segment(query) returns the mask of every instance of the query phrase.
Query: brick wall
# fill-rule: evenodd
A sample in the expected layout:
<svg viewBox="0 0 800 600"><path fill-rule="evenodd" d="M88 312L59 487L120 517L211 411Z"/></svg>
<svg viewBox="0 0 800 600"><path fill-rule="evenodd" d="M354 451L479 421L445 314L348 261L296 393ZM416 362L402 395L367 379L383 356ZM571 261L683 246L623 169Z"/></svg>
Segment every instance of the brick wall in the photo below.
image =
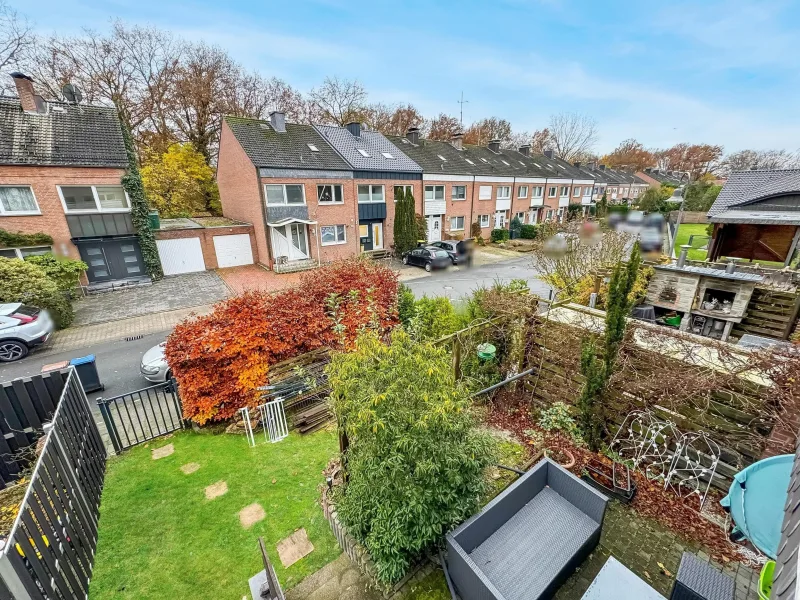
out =
<svg viewBox="0 0 800 600"><path fill-rule="evenodd" d="M218 268L218 264L213 240L214 236L249 234L254 261L258 262L257 255L257 246L254 228L250 223L241 225L201 228L195 228L164 230L159 230L154 232L156 239L160 240L194 238L199 237L205 265L207 270Z"/></svg>
<svg viewBox="0 0 800 600"><path fill-rule="evenodd" d="M21 216L0 216L0 228L13 232L34 233L42 232L50 235L54 239L53 249L55 253L73 258L79 258L77 247L72 244L63 206L58 193L57 186L64 185L119 185L125 170L112 168L82 167L6 166L0 166L0 185L31 186L40 210L41 215Z"/></svg>

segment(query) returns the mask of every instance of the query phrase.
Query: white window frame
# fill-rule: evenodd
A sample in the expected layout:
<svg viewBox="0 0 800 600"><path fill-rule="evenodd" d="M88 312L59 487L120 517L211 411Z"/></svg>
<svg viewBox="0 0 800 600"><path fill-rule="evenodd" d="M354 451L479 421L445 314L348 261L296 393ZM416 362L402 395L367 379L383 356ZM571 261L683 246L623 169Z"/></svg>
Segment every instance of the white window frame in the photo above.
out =
<svg viewBox="0 0 800 600"><path fill-rule="evenodd" d="M574 186L573 189L573 197L581 197L581 186Z"/></svg>
<svg viewBox="0 0 800 600"><path fill-rule="evenodd" d="M307 201L305 191L305 184L292 184L270 183L264 183L264 199L267 206L302 206L307 205ZM302 190L303 200L303 204L289 204L287 201L286 186L288 185L300 186ZM283 203L269 203L267 188L269 186L281 186L283 194Z"/></svg>
<svg viewBox="0 0 800 600"><path fill-rule="evenodd" d="M561 186L560 195L560 197L569 197L569 186Z"/></svg>
<svg viewBox="0 0 800 600"><path fill-rule="evenodd" d="M466 185L451 185L451 199L454 201L465 201L467 196ZM457 197L455 192L456 188L463 188L463 197Z"/></svg>
<svg viewBox="0 0 800 600"><path fill-rule="evenodd" d="M396 197L394 194L396 190L396 188L400 187L404 189L404 195L407 191L411 190L413 196L413 185L399 184L393 186L393 196L395 204L397 202Z"/></svg>
<svg viewBox="0 0 800 600"><path fill-rule="evenodd" d="M424 202L442 202L446 200L446 186L442 185L425 185L423 189L423 196ZM437 189L441 189L441 198L439 199L436 198L436 193ZM432 195L431 199L426 197L429 190Z"/></svg>
<svg viewBox="0 0 800 600"><path fill-rule="evenodd" d="M381 184L382 185L364 184L357 184L356 192L358 203L362 203L366 204L373 203L385 203L385 186ZM361 186L369 186L369 195L370 199L367 201L360 201L360 195L357 188ZM383 193L382 194L382 199L377 200L373 199L374 191L377 188L381 188Z"/></svg>
<svg viewBox="0 0 800 600"><path fill-rule="evenodd" d="M450 231L463 231L465 224L465 216L450 216ZM461 219L461 227L458 226L458 219ZM456 226L452 226L455 220Z"/></svg>
<svg viewBox="0 0 800 600"><path fill-rule="evenodd" d="M523 199L528 198L528 186L526 185L522 185L518 187L518 197L519 199ZM523 192L524 189L524 194Z"/></svg>
<svg viewBox="0 0 800 600"><path fill-rule="evenodd" d="M479 188L479 200L492 200L492 185L481 185Z"/></svg>
<svg viewBox="0 0 800 600"><path fill-rule="evenodd" d="M531 197L534 198L539 198L543 197L544 186L533 186L531 192Z"/></svg>
<svg viewBox="0 0 800 600"><path fill-rule="evenodd" d="M0 216L26 216L41 215L41 211L32 186L28 185L0 185L0 187L7 188L28 188L30 191L36 205L36 211L6 211L3 207L0 201Z"/></svg>
<svg viewBox="0 0 800 600"><path fill-rule="evenodd" d="M520 221L520 222L524 224L525 222L525 212L517 212L516 214L515 212L515 217L517 217Z"/></svg>
<svg viewBox="0 0 800 600"><path fill-rule="evenodd" d="M590 197L592 194L592 186L584 186L583 195L585 197Z"/></svg>
<svg viewBox="0 0 800 600"><path fill-rule="evenodd" d="M14 251L17 259L24 259L24 256L22 255L22 251L34 248L49 248L49 252L53 253L52 246L45 244L44 245L34 246L17 247L11 248L4 248L0 249L4 251ZM32 214L31 212L27 214ZM7 187L13 187L9 186ZM14 187L18 186L13 186Z"/></svg>
<svg viewBox="0 0 800 600"><path fill-rule="evenodd" d="M481 228L489 228L491 223L490 219L491 215L486 214L482 214L480 215L479 216L479 223Z"/></svg>
<svg viewBox="0 0 800 600"><path fill-rule="evenodd" d="M346 226L343 224L336 224L332 225L320 225L320 242L321 246L329 246L347 244L347 239ZM334 228L334 233L335 241L331 242L327 242L323 241L323 235L322 230L326 228ZM344 239L340 241L338 238L338 230L341 226L341 229L344 235Z"/></svg>
<svg viewBox="0 0 800 600"><path fill-rule="evenodd" d="M128 208L118 209L105 209L101 208L99 198L97 191L97 187L122 187L121 184L82 185L80 184L64 184L56 186L61 203L65 214L84 214L107 213L129 213L131 210L131 202L127 192L123 186L123 191L128 204ZM96 209L68 209L65 200L62 189L64 187L87 187L91 189L95 203Z"/></svg>
<svg viewBox="0 0 800 600"><path fill-rule="evenodd" d="M317 202L319 206L344 205L344 192L342 184L317 184ZM324 202L320 200L320 196L321 188L326 187L332 187L332 199L336 197L336 195L333 188L339 188L341 191L341 196L342 200L338 201L334 200L330 202ZM284 198L285 196L285 189L284 191Z"/></svg>
<svg viewBox="0 0 800 600"><path fill-rule="evenodd" d="M496 190L496 199L500 200L505 199L511 199L511 186L498 186ZM503 191L503 195L501 195L501 191Z"/></svg>
<svg viewBox="0 0 800 600"><path fill-rule="evenodd" d="M557 196L558 190L558 186L550 186L548 192L548 198L556 198Z"/></svg>

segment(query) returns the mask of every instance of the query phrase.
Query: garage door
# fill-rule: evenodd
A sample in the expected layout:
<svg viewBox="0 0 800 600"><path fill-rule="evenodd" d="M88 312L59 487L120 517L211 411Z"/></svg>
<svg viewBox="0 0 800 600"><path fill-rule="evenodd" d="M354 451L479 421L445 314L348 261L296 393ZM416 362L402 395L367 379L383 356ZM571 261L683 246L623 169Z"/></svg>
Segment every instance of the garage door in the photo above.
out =
<svg viewBox="0 0 800 600"><path fill-rule="evenodd" d="M214 236L213 241L219 268L251 264L254 264L249 234L239 234L237 235Z"/></svg>
<svg viewBox="0 0 800 600"><path fill-rule="evenodd" d="M156 240L160 258L165 275L171 275L201 271L206 269L202 253L200 238L199 237L189 238L162 240Z"/></svg>

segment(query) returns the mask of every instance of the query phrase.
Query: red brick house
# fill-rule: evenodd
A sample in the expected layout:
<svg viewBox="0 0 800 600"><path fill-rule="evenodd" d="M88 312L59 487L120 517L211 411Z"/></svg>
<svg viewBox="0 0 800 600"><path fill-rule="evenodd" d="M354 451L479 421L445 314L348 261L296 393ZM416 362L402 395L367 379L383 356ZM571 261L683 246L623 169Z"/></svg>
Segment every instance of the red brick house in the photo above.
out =
<svg viewBox="0 0 800 600"><path fill-rule="evenodd" d="M87 275L90 285L147 278L136 231L130 218L130 201L120 182L128 163L120 122L114 109L73 103L45 101L36 94L32 79L20 73L12 73L20 98L0 97L0 229L14 233L45 233L53 238L52 246L0 248L0 256L15 257L52 252L58 255L82 259L90 266Z"/></svg>

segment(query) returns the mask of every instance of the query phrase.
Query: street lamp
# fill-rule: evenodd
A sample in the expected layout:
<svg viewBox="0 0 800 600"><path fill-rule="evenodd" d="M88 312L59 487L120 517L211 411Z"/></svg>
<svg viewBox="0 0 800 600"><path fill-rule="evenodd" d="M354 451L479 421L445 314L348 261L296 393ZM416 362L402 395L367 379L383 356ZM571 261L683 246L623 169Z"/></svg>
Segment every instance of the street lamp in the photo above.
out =
<svg viewBox="0 0 800 600"><path fill-rule="evenodd" d="M676 173L680 173L687 176L687 182L686 184L675 189L670 199L671 201L676 202L680 198L680 206L678 216L676 220L674 236L672 236L672 245L671 252L673 259L675 256L675 249L674 251L675 242L682 219L686 197L686 194L691 183L691 172L685 171L676 171Z"/></svg>

